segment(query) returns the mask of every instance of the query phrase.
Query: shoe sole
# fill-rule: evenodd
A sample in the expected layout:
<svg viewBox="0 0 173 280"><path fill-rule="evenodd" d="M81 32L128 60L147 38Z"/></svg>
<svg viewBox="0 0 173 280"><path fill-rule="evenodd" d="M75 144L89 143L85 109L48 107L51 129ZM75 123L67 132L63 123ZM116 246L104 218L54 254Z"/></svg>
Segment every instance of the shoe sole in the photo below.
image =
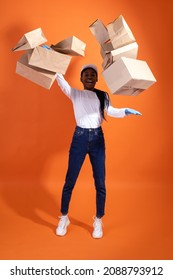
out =
<svg viewBox="0 0 173 280"><path fill-rule="evenodd" d="M99 239L103 237L103 234L99 236L96 236L92 234L92 237L95 239Z"/></svg>

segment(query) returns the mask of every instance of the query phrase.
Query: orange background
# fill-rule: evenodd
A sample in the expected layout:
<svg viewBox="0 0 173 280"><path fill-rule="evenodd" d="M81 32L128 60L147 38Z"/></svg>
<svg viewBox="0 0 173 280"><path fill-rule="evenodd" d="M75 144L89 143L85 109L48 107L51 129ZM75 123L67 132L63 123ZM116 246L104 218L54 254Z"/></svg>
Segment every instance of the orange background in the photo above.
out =
<svg viewBox="0 0 173 280"><path fill-rule="evenodd" d="M171 63L172 53L171 37L172 31L172 10L170 2L160 1L114 0L60 1L25 1L17 0L13 2L7 0L1 4L1 59L0 114L1 129L0 146L1 150L0 165L0 203L1 207L0 216L1 225L0 236L0 259L173 259L173 230L172 219L173 213L172 194L173 173L172 128L172 67ZM106 25L122 13L132 31L139 46L138 58L147 61L158 82L137 97L127 97L110 95L113 105L117 107L129 107L142 111L143 117L130 116L124 119L116 119L108 117L103 126L107 145L107 195L106 214L103 220L104 224L104 237L100 240L94 240L91 236L93 222L92 217L95 213L95 194L90 163L86 160L81 172L74 191L70 209L71 224L66 237L60 238L55 235L55 230L58 220L61 191L66 171L69 147L75 124L71 102L63 94L55 82L49 91L15 74L16 62L23 52L10 52L23 34L41 26L48 41L47 44L54 44L70 36L74 35L87 44L85 57L73 57L65 77L73 87L83 88L79 79L80 67L86 63L94 63L99 67L100 76L97 87L109 91L101 75L101 67L102 59L99 52L99 45L87 26L99 17Z"/></svg>

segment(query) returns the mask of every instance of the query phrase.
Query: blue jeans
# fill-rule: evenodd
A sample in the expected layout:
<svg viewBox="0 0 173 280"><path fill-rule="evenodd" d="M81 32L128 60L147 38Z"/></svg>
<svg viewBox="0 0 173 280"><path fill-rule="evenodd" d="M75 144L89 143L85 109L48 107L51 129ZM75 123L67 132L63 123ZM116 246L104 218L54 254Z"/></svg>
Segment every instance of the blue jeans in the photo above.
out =
<svg viewBox="0 0 173 280"><path fill-rule="evenodd" d="M92 168L93 174L96 192L96 217L100 218L104 215L105 207L106 190L105 185L105 144L103 132L101 127L94 129L88 129L77 126L74 133L69 153L68 169L67 172L65 182L62 193L61 206L61 213L64 215L68 213L70 201L73 189L86 156L88 153Z"/></svg>

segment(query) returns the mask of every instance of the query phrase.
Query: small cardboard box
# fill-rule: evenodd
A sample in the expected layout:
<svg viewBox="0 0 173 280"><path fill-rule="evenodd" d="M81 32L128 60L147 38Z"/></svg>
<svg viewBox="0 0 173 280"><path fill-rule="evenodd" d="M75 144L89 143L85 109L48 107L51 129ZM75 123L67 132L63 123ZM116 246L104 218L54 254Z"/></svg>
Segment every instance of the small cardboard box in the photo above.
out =
<svg viewBox="0 0 173 280"><path fill-rule="evenodd" d="M74 56L78 56L79 55L84 56L85 53L86 43L85 43L76 37L74 36L72 36L68 38L61 41L55 45L51 45L51 48L56 51L60 53L66 54Z"/></svg>
<svg viewBox="0 0 173 280"><path fill-rule="evenodd" d="M16 73L29 80L47 89L50 89L56 77L56 73L54 72L48 71L28 64L28 57L30 56L31 52L32 51L27 51L27 52L23 54L17 62L16 67Z"/></svg>
<svg viewBox="0 0 173 280"><path fill-rule="evenodd" d="M156 80L149 67L147 63L144 61L131 58L121 57L107 68L107 69L102 72L102 75L109 89L112 94L129 95L137 95L149 87L156 82Z"/></svg>
<svg viewBox="0 0 173 280"><path fill-rule="evenodd" d="M121 15L112 22L105 26L99 18L95 21L89 26L90 30L95 37L98 42L102 47L102 48L106 50L107 44L108 41L110 46L111 43L111 46L112 50L115 49L119 48L125 45L132 43L136 41L134 36L131 30L122 15Z"/></svg>
<svg viewBox="0 0 173 280"><path fill-rule="evenodd" d="M109 36L107 28L105 26L100 19L98 19L94 21L89 27L90 30L95 37L99 44L102 45L110 39Z"/></svg>
<svg viewBox="0 0 173 280"><path fill-rule="evenodd" d="M125 46L119 48L111 51L104 54L102 50L103 60L102 66L104 70L105 69L114 62L121 57L125 57L132 58L136 59L137 57L138 49L138 45L136 42L129 44Z"/></svg>
<svg viewBox="0 0 173 280"><path fill-rule="evenodd" d="M43 43L47 42L47 40L41 28L38 28L34 30L24 34L22 38L19 41L13 49L12 47L12 51L18 51L32 49L39 45L43 44Z"/></svg>
<svg viewBox="0 0 173 280"><path fill-rule="evenodd" d="M68 67L72 58L71 56L56 52L52 50L49 50L40 46L37 46L32 52L29 56L28 59L29 65L38 67L46 70L63 74L65 74Z"/></svg>
<svg viewBox="0 0 173 280"><path fill-rule="evenodd" d="M128 44L132 43L136 41L134 36L132 32L127 23L122 15L120 15L120 16L106 26L111 41L114 49L116 49Z"/></svg>

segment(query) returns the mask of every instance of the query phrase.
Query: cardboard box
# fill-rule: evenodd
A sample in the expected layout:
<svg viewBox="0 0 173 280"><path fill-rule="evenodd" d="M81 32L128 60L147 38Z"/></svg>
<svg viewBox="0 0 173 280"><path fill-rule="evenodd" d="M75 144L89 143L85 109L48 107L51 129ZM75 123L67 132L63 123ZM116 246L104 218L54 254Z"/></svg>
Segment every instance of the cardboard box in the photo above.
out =
<svg viewBox="0 0 173 280"><path fill-rule="evenodd" d="M108 41L102 44L101 47L101 48L104 52L105 53L109 52L113 50L114 50L113 46L110 40L108 40Z"/></svg>
<svg viewBox="0 0 173 280"><path fill-rule="evenodd" d="M16 67L16 73L29 80L49 90L55 80L56 76L56 73L54 72L49 71L36 67L29 65L28 60L28 56L30 56L31 52L32 51L28 51L24 54L23 54L17 62Z"/></svg>
<svg viewBox="0 0 173 280"><path fill-rule="evenodd" d="M116 49L128 44L132 43L136 41L134 36L132 32L127 23L122 15L120 15L120 16L106 26L108 31L109 37L112 43L114 49Z"/></svg>
<svg viewBox="0 0 173 280"><path fill-rule="evenodd" d="M89 27L90 30L95 37L97 41L98 41L100 45L102 45L106 42L110 40L107 28L105 26L100 19L98 19L94 21Z"/></svg>
<svg viewBox="0 0 173 280"><path fill-rule="evenodd" d="M55 45L51 45L51 48L56 51L61 53L70 55L74 56L78 56L79 55L84 56L85 53L86 43L85 43L76 37L74 36L72 36L68 38L62 41L61 41Z"/></svg>
<svg viewBox="0 0 173 280"><path fill-rule="evenodd" d="M107 69L102 72L102 75L109 89L112 94L129 95L137 95L148 88L153 84L157 81L156 80L150 69L148 65L145 61L130 58L122 57L121 57L107 68Z"/></svg>
<svg viewBox="0 0 173 280"><path fill-rule="evenodd" d="M132 32L127 23L122 15L121 15L112 22L105 26L100 19L98 19L92 23L89 27L92 33L95 37L98 42L102 47L102 48L106 50L107 44L106 44L108 41L111 46L112 50L115 49L119 48L125 45L132 43L136 41L134 36Z"/></svg>
<svg viewBox="0 0 173 280"><path fill-rule="evenodd" d="M13 49L12 47L12 51L18 51L32 49L39 45L43 44L43 43L47 42L47 40L41 28L38 28L34 30L24 34L22 38L19 41Z"/></svg>
<svg viewBox="0 0 173 280"><path fill-rule="evenodd" d="M136 59L137 58L138 50L138 45L135 41L134 43L129 44L125 46L119 48L111 51L110 52L106 52L102 51L103 61L102 65L103 69L105 69L118 59L121 57L125 57L132 58Z"/></svg>
<svg viewBox="0 0 173 280"><path fill-rule="evenodd" d="M56 52L53 50L49 50L40 46L37 46L32 52L29 56L28 59L29 65L38 67L46 70L63 74L65 74L68 67L72 58L71 56Z"/></svg>

